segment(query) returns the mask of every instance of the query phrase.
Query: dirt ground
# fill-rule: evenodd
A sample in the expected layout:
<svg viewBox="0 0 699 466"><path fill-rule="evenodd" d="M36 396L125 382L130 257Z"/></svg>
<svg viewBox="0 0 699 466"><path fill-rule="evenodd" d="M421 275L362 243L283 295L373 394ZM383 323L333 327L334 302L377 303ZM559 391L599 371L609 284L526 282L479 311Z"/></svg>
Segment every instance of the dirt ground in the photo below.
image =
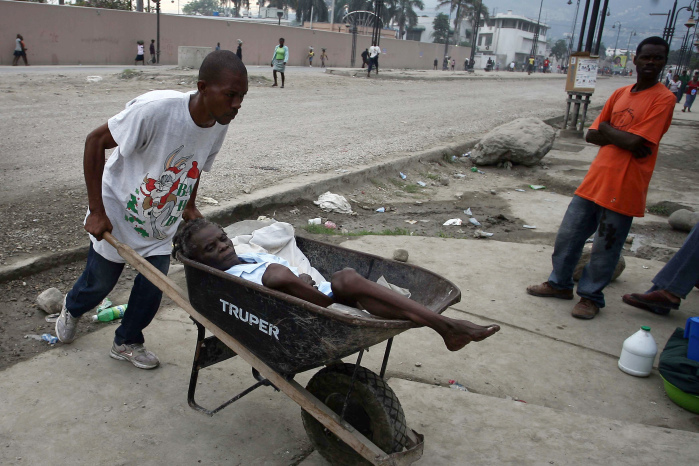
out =
<svg viewBox="0 0 699 466"><path fill-rule="evenodd" d="M0 101L10 98L15 106L24 106L33 113L23 138L6 134L2 144L6 154L35 154L22 164L7 158L1 163L12 188L4 191L0 203L4 212L11 212L0 227L0 266L37 254L56 251L89 244L81 225L85 212L85 192L80 173L62 173L68 169L59 162L66 154L66 148L56 146L54 139L64 142L71 140L70 152L81 149L74 141L84 141L86 124L93 127L106 111L97 107L103 98L110 113L116 113L126 101L125 95L133 96L153 88L191 88L194 78L191 72L171 70L158 74L124 74L107 77L90 90L84 76L15 77L0 84ZM529 184L544 184L548 191L571 196L578 184L549 174L546 164L531 168L516 166L510 171L484 167L485 175L472 172L470 159L464 157L451 161L416 163L403 171L408 178L373 178L344 192L336 191L351 201L356 217L324 213L309 200L269 206L256 212L253 216L264 216L291 223L298 233L336 243L365 234L391 234L473 239L476 229L495 234L499 241L553 244L555 234L522 228L523 222L491 188L493 177L503 178L497 190L529 190ZM46 342L23 338L29 334L55 333L54 324L45 322L45 314L36 308L35 299L40 292L54 285L65 293L82 271L82 263L73 263L0 286L0 370L51 348ZM252 189L287 177L287 164L276 159L253 157L247 163ZM671 183L674 171L699 172L695 154L686 148L675 148L672 158L659 158L657 171L659 178ZM633 225L632 233L639 233L669 247L680 247L685 235L673 231L664 223ZM225 177L199 194L230 202L240 198L240 185L232 183L225 192ZM127 267L110 299L116 304L126 303L134 272ZM349 78L323 76L302 85L308 90L328 79L333 87L344 81L353 86L365 86ZM318 217L338 224L336 230L308 229L308 219ZM62 121L56 122L52 108L64 101L66 94L74 112L61 114ZM667 215L682 205L668 199L655 205L658 214ZM26 185L24 191L18 191L21 179L33 170L40 172L39 182ZM251 86L259 92L270 85L265 77L251 75ZM108 324L90 323L85 318L78 333L89 332ZM404 83L381 82L379 87L406 92ZM468 223L464 210L469 208L482 225L478 227ZM460 226L443 226L446 220L459 217L465 222ZM349 166L352 162L341 158L330 168ZM411 82L407 85L416 88L433 84ZM74 171L79 170L75 159L67 166ZM452 134L452 141L471 133ZM457 86L461 83L440 83L439 86ZM52 182L45 181L52 173L56 175ZM645 257L643 251L636 251L636 256ZM572 152L580 149L574 145L569 145ZM434 143L433 139L426 138L425 144ZM51 131L39 131L46 125ZM325 149L313 145L313 151ZM581 166L579 176L587 169ZM383 206L385 213L376 212ZM546 109L549 115L556 110Z"/></svg>

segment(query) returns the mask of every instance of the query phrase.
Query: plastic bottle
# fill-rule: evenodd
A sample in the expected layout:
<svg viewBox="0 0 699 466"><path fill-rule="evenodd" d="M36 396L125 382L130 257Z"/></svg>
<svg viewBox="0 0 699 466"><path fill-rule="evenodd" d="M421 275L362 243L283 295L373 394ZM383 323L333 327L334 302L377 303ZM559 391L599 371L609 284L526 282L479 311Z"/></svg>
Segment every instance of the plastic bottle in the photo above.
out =
<svg viewBox="0 0 699 466"><path fill-rule="evenodd" d="M103 322L107 322L118 319L121 319L124 315L127 305L125 304L123 305L119 305L104 309L100 310L97 314L92 317L92 321L95 322L99 321Z"/></svg>
<svg viewBox="0 0 699 466"><path fill-rule="evenodd" d="M57 343L58 342L58 338L57 337L47 333L43 334L42 333L41 338L42 340L47 342L52 345Z"/></svg>
<svg viewBox="0 0 699 466"><path fill-rule="evenodd" d="M649 375L652 369L654 360L657 353L657 346L648 326L644 326L624 341L618 364L619 369L631 375L641 377L645 377Z"/></svg>

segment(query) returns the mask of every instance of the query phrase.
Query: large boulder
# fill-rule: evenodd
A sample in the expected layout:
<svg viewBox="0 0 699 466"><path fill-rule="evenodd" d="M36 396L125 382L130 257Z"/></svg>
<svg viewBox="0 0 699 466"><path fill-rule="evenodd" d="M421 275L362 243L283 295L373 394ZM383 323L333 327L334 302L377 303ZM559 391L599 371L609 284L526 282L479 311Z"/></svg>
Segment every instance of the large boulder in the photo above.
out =
<svg viewBox="0 0 699 466"><path fill-rule="evenodd" d="M699 221L699 212L693 212L686 209L681 209L672 213L668 219L668 222L672 228L676 230L689 232Z"/></svg>
<svg viewBox="0 0 699 466"><path fill-rule="evenodd" d="M583 249L583 253L574 270L573 275L573 279L578 282L581 277L584 268L589 262L592 248L592 244L588 243ZM616 280L621 274L625 268L625 260L623 256L620 256L619 260L613 274L611 281Z"/></svg>
<svg viewBox="0 0 699 466"><path fill-rule="evenodd" d="M476 165L494 165L506 162L528 166L534 166L548 153L552 146L555 138L555 130L541 120L534 118L521 118L498 127L486 134L472 150L471 157Z"/></svg>

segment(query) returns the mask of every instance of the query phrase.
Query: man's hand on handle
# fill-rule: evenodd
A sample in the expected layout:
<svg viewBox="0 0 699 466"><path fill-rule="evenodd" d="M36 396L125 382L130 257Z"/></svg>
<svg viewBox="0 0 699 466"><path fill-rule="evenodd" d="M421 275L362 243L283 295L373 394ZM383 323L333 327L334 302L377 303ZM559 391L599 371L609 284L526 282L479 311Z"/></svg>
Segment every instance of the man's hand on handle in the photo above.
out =
<svg viewBox="0 0 699 466"><path fill-rule="evenodd" d="M102 241L104 232L112 232L113 227L108 217L104 211L98 212L93 212L91 211L84 226L85 230L92 235L99 241Z"/></svg>

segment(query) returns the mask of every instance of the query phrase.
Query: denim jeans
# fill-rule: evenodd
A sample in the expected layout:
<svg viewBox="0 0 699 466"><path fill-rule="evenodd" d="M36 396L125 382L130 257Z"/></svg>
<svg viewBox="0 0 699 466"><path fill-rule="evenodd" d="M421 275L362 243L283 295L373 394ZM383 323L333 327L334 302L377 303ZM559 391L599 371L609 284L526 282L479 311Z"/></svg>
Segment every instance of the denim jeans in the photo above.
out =
<svg viewBox="0 0 699 466"><path fill-rule="evenodd" d="M125 264L112 262L97 254L91 245L88 255L86 267L66 297L66 307L73 317L79 317L96 307L112 291L120 276ZM115 341L117 345L125 344L144 343L144 337L142 332L150 323L158 311L163 293L142 275L138 274L134 281L126 310L120 326L115 330ZM167 274L170 263L170 255L158 255L144 258L163 273Z"/></svg>
<svg viewBox="0 0 699 466"><path fill-rule="evenodd" d="M648 291L654 291L659 289L668 291L675 295L684 299L694 286L699 286L699 222L691 231L680 249L657 274L652 281L655 285Z"/></svg>
<svg viewBox="0 0 699 466"><path fill-rule="evenodd" d="M595 233L590 260L584 269L577 288L577 294L594 302L601 308L605 306L604 296L602 291L610 282L632 223L633 217L619 214L575 195L569 205L557 234L552 259L553 269L548 281L555 289L574 289L573 272L581 256L585 241Z"/></svg>
<svg viewBox="0 0 699 466"><path fill-rule="evenodd" d="M368 66L368 72L370 73L373 67L376 71L374 72L378 72L378 54L376 57L370 58L369 57Z"/></svg>

